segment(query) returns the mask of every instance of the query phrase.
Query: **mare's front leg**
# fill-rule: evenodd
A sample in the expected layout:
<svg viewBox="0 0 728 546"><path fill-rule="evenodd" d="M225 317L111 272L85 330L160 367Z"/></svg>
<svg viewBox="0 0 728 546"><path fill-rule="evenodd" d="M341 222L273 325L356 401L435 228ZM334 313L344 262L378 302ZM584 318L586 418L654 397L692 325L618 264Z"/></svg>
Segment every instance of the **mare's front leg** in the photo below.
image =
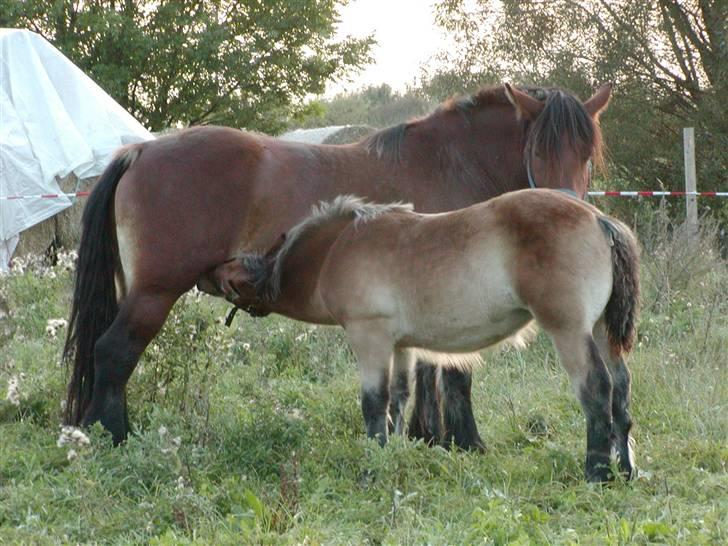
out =
<svg viewBox="0 0 728 546"><path fill-rule="evenodd" d="M610 464L611 454L615 441L612 418L612 397L613 385L611 376L601 356L591 333L585 335L573 334L551 334L560 357L569 374L575 391L579 399L587 421L587 450L585 468L586 479L591 482L605 482L611 480Z"/></svg>
<svg viewBox="0 0 728 546"><path fill-rule="evenodd" d="M347 335L353 351L357 357L361 380L361 399L362 411L368 437L379 441L380 445L384 446L388 439L388 409L390 397L390 378L394 349L392 340L383 321L370 321L345 325Z"/></svg>

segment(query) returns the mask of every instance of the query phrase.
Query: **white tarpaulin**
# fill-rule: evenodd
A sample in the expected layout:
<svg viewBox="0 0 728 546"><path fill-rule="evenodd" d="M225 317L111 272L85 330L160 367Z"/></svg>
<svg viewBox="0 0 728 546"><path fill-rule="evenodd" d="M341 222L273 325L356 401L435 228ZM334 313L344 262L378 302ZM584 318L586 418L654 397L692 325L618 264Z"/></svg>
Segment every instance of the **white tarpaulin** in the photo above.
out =
<svg viewBox="0 0 728 546"><path fill-rule="evenodd" d="M100 175L118 146L154 138L151 134L76 66L41 36L27 30L0 29L0 270L6 267L20 232L70 206L73 202L67 198L44 199L40 198L6 199L10 197L62 193L56 181L73 173L79 179Z"/></svg>

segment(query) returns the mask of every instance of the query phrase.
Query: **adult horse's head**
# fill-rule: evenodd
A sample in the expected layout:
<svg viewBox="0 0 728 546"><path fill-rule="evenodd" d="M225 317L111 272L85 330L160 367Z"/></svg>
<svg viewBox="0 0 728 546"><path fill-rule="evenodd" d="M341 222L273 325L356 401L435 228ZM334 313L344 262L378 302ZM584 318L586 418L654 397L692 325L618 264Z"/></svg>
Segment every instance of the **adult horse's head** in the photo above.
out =
<svg viewBox="0 0 728 546"><path fill-rule="evenodd" d="M505 95L516 109L518 115L526 124L526 138L523 155L529 186L567 190L583 198L587 190L593 165L601 167L603 163L603 148L599 123L599 115L607 106L611 91L611 83L601 86L593 96L583 103L574 96L559 89L546 90L543 101L533 95L505 83Z"/></svg>

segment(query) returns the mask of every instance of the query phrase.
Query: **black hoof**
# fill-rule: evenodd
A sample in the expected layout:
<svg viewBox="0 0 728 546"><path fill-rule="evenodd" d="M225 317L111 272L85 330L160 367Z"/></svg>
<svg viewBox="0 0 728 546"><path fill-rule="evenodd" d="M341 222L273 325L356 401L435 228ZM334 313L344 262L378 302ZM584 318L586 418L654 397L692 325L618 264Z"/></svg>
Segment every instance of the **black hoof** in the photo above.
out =
<svg viewBox="0 0 728 546"><path fill-rule="evenodd" d="M585 476L587 481L591 483L607 483L614 480L614 476L610 462L610 457L607 455L595 455L587 458L585 469Z"/></svg>
<svg viewBox="0 0 728 546"><path fill-rule="evenodd" d="M426 445L431 446L436 445L439 443L436 437L425 427L421 424L419 420L412 420L408 427L408 433L407 435L409 439L415 441L422 440Z"/></svg>
<svg viewBox="0 0 728 546"><path fill-rule="evenodd" d="M462 450L480 453L484 453L487 451L487 447L480 437L477 433L474 437L464 438L452 438L454 437L446 438L441 445L446 448L450 448L453 445Z"/></svg>
<svg viewBox="0 0 728 546"><path fill-rule="evenodd" d="M81 428L87 429L96 423L101 423L104 429L111 433L113 445L116 447L125 442L128 436L128 432L126 423L127 421L125 417L114 419L115 418L101 417L86 415L80 424Z"/></svg>

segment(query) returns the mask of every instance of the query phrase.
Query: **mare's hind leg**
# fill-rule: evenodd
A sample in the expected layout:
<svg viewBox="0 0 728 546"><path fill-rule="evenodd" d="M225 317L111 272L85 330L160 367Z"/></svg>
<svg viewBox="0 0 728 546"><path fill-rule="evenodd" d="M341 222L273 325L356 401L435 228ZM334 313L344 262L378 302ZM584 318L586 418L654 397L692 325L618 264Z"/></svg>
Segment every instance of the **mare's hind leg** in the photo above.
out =
<svg viewBox="0 0 728 546"><path fill-rule="evenodd" d="M409 437L413 439L423 439L427 445L439 445L443 428L437 377L439 370L435 365L425 361L417 360L415 368L415 401L408 429Z"/></svg>
<svg viewBox="0 0 728 546"><path fill-rule="evenodd" d="M172 294L145 293L132 291L121 304L117 315L111 326L96 342L94 352L94 383L91 401L82 421L82 426L88 426L98 421L111 432L114 444L118 444L125 439L129 431L126 401L126 385L143 351L162 326L178 295Z"/></svg>
<svg viewBox="0 0 728 546"><path fill-rule="evenodd" d="M615 442L616 451L619 458L619 468L628 480L633 478L636 472L630 432L633 424L629 410L631 397L631 374L622 357L613 356L610 348L604 323L600 320L594 327L594 337L601 356L608 368L613 382L612 407L612 412L614 424Z"/></svg>
<svg viewBox="0 0 728 546"><path fill-rule="evenodd" d="M376 324L377 321L368 321L364 324L355 324L346 326L347 335L353 351L357 357L361 380L361 404L368 437L379 441L380 445L384 446L388 439L388 410L390 395L390 378L394 348L385 326Z"/></svg>
<svg viewBox="0 0 728 546"><path fill-rule="evenodd" d="M612 380L608 370L600 355L594 340L591 334L555 333L550 332L562 362L567 370L586 417L587 425L587 450L585 470L587 480L593 482L604 482L610 479L609 467L611 450L614 443L614 437L612 421Z"/></svg>
<svg viewBox="0 0 728 546"><path fill-rule="evenodd" d="M448 448L453 443L461 449L485 451L485 446L479 434L473 413L471 398L472 380L472 373L468 370L463 370L455 368L443 368L440 385L443 395L443 412L444 432L442 444Z"/></svg>
<svg viewBox="0 0 728 546"><path fill-rule="evenodd" d="M418 359L415 374L415 403L409 425L409 436L414 439L424 439L426 443L446 446L453 443L461 449L470 450L484 450L485 446L478 432L472 409L471 393L472 385L472 375L470 371L457 369L439 369L434 365Z"/></svg>
<svg viewBox="0 0 728 546"><path fill-rule="evenodd" d="M394 353L392 372L392 380L390 388L389 425L389 434L393 433L399 435L403 435L405 430L405 410L409 395L409 377L414 361L414 355L412 351L407 349L396 349Z"/></svg>

